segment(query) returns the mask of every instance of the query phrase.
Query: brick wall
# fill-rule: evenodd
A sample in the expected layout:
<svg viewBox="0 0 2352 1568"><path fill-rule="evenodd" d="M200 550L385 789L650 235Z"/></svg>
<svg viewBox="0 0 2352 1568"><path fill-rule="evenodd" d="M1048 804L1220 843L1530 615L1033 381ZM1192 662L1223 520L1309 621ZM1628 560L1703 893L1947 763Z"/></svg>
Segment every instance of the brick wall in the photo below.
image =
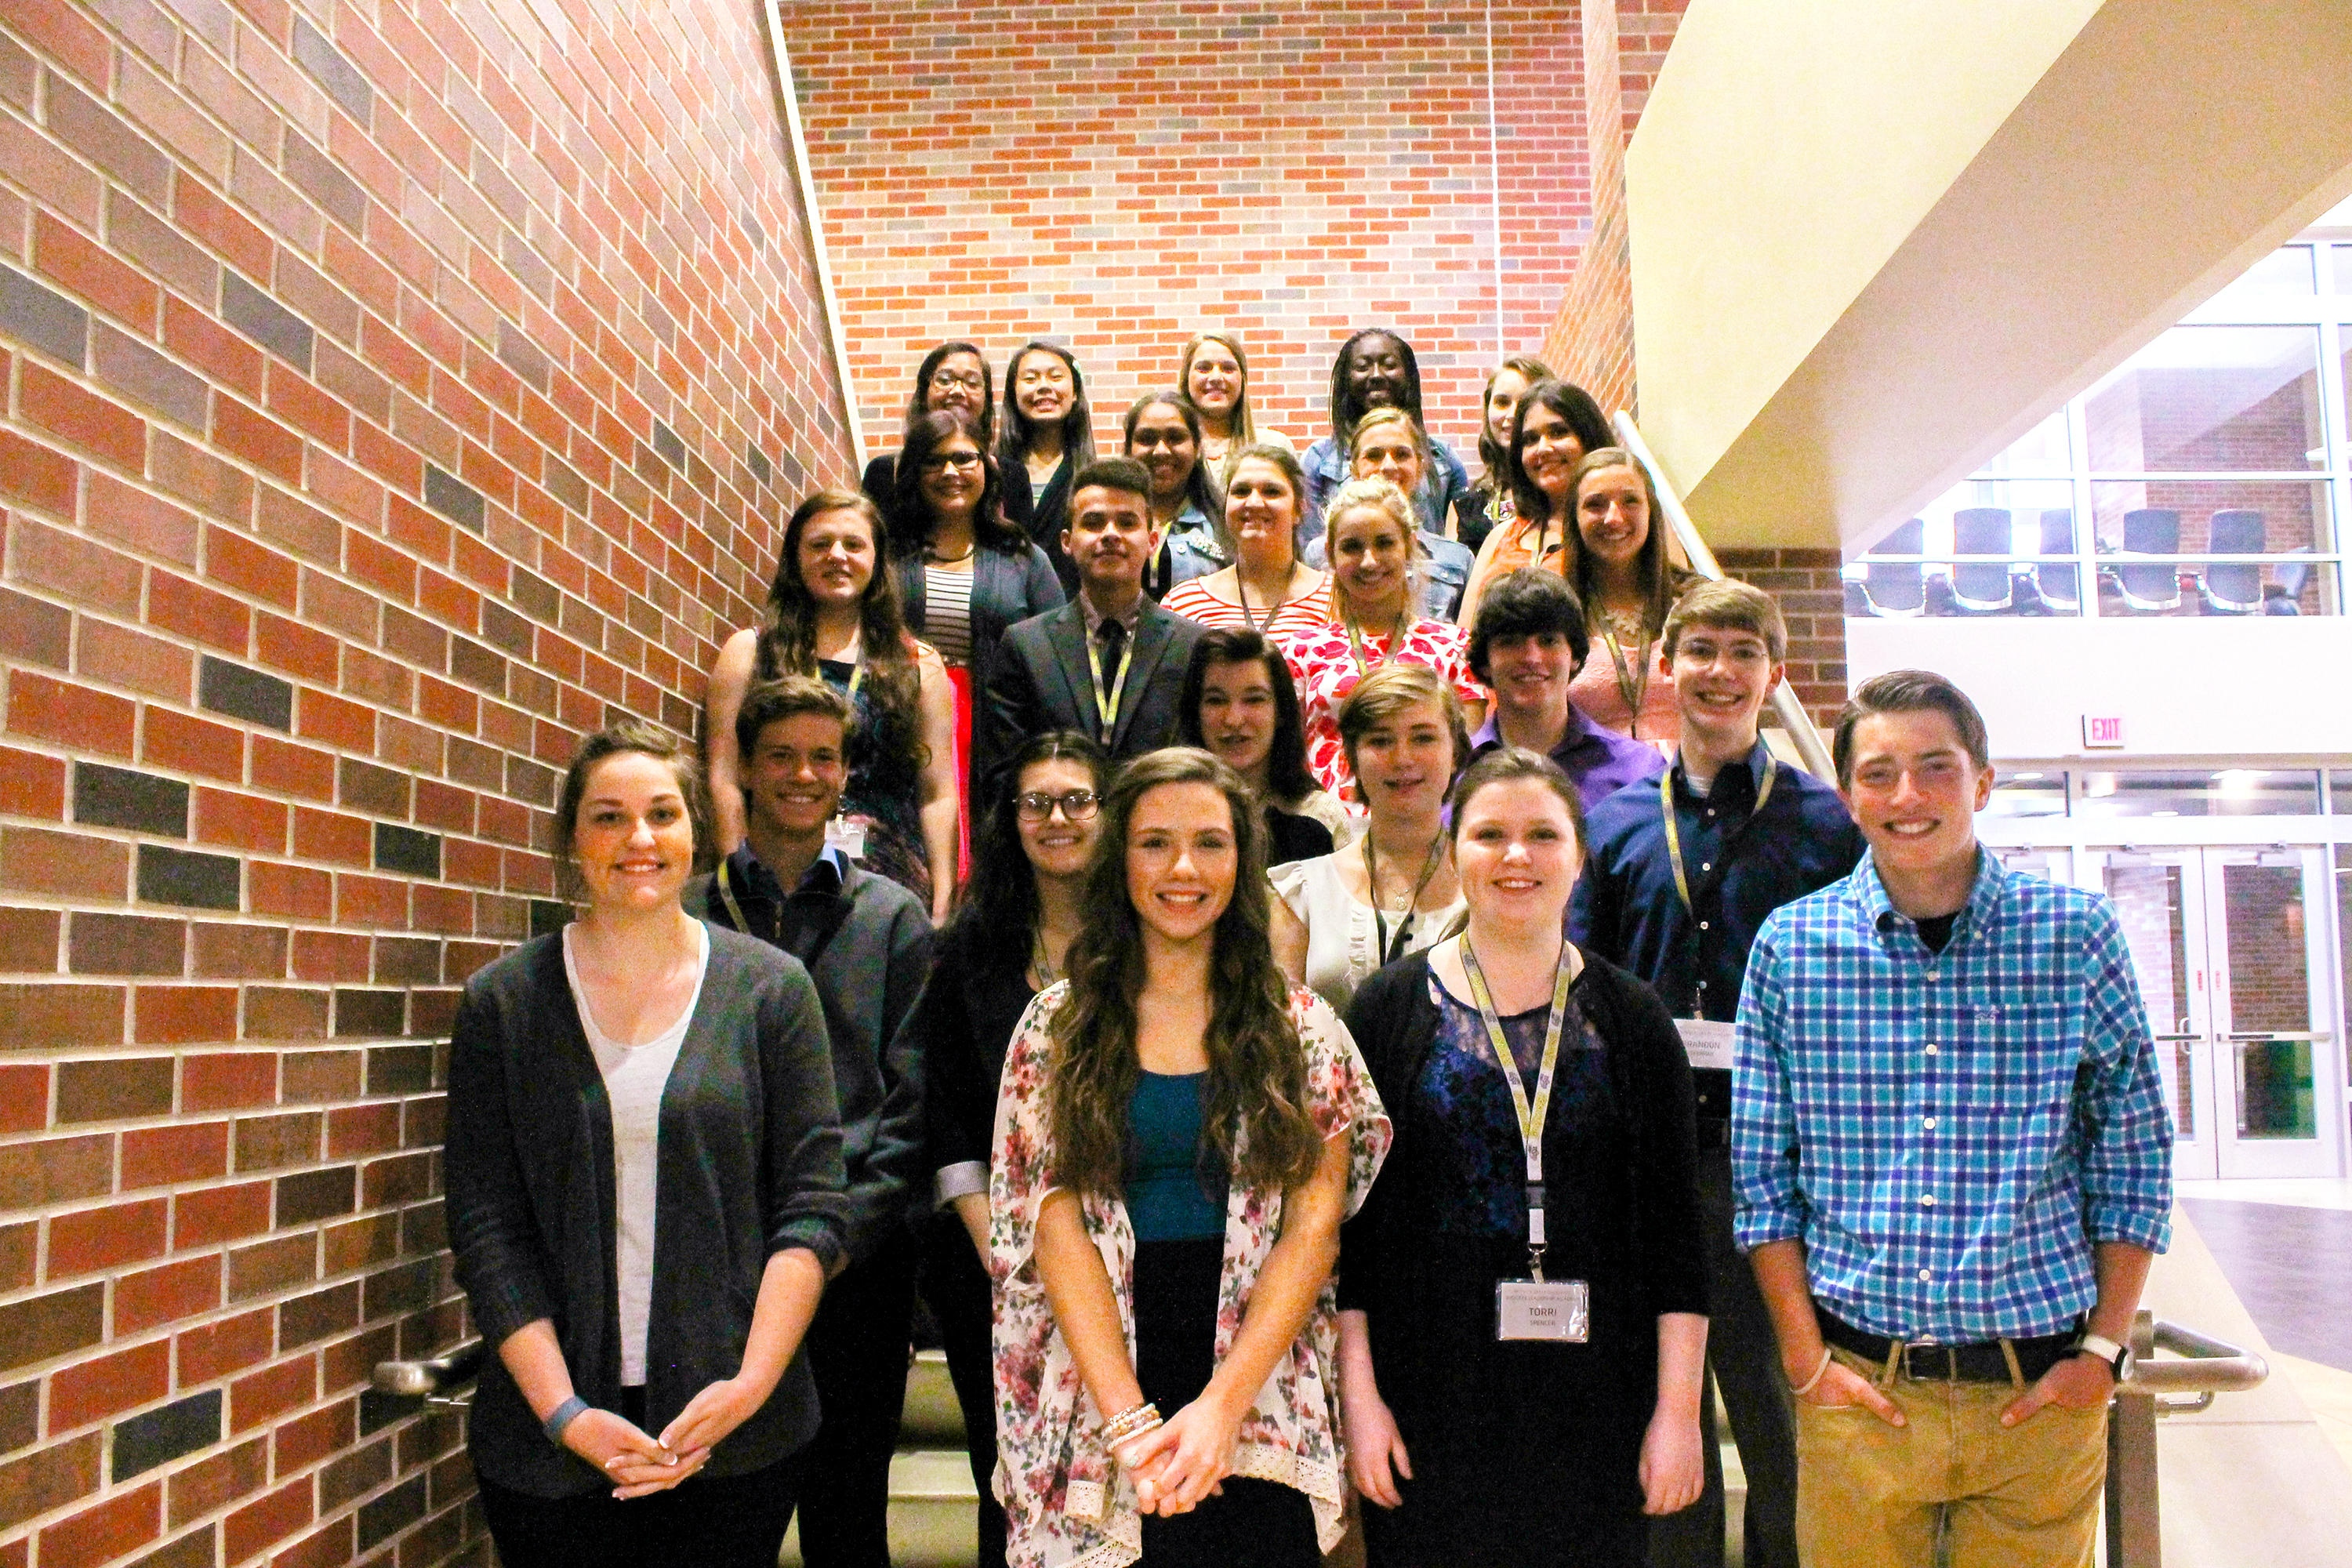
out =
<svg viewBox="0 0 2352 1568"><path fill-rule="evenodd" d="M769 565L782 498L847 468L843 420L756 9L680 0L628 7L586 0L20 0L0 20L0 435L5 554L0 597L0 1568L436 1563L481 1550L456 1426L364 1391L375 1359L444 1347L463 1332L437 1204L444 1034L460 981L552 913L546 816L556 771L580 731L623 711L688 727L717 634L744 620Z"/></svg>
<svg viewBox="0 0 2352 1568"><path fill-rule="evenodd" d="M1545 334L1542 357L1556 372L1593 394L1606 414L1637 409L1633 312L1623 153L1639 110L1627 104L1621 68L1618 6L1593 5L1581 7L1579 53L1589 117L1594 124L1622 123L1625 135L1594 137L1591 148L1591 225L1584 251Z"/></svg>
<svg viewBox="0 0 2352 1568"><path fill-rule="evenodd" d="M1747 581L1772 595L1783 613L1789 636L1786 679L1822 728L1829 729L1848 696L1841 557L1834 549L1748 549L1718 550L1717 562L1727 576Z"/></svg>
<svg viewBox="0 0 2352 1568"><path fill-rule="evenodd" d="M1408 3L1337 9L1295 3L1138 8L1062 3L959 5L950 16L908 0L787 6L787 26L868 442L893 447L910 377L920 353L945 336L971 336L999 361L1032 335L1066 338L1081 358L1100 437L1115 442L1118 416L1133 395L1171 383L1182 342L1211 323L1237 331L1252 363L1254 412L1301 443L1327 433L1328 374L1335 348L1356 327L1395 324L1416 347L1431 426L1474 467L1479 385L1500 352L1528 352L1542 339L1581 247L1586 215L1581 75L1573 3L1493 8L1499 160L1489 154L1486 26L1477 7ZM1502 346L1497 345L1493 191L1500 179Z"/></svg>

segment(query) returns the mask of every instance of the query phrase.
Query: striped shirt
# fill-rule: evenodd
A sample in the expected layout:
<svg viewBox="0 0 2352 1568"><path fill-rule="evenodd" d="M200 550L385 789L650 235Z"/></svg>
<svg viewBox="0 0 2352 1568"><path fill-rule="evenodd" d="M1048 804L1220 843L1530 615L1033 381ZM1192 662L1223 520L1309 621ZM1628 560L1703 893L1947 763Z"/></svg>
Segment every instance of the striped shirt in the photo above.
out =
<svg viewBox="0 0 2352 1568"><path fill-rule="evenodd" d="M947 665L961 667L971 664L971 603L975 573L967 564L961 571L929 564L923 566L925 602L923 637L932 644Z"/></svg>
<svg viewBox="0 0 2352 1568"><path fill-rule="evenodd" d="M1879 1335L1955 1344L2061 1332L2096 1299L2093 1244L2116 1240L2162 1252L2169 1237L2171 1131L2147 1019L2119 922L2105 897L2004 869L1981 851L1978 879L1942 952L1930 952L1910 920L1895 912L1868 856L1851 875L1772 913L1755 940L1738 1014L1732 1137L1739 1246L1801 1238L1813 1297L1837 1317Z"/></svg>

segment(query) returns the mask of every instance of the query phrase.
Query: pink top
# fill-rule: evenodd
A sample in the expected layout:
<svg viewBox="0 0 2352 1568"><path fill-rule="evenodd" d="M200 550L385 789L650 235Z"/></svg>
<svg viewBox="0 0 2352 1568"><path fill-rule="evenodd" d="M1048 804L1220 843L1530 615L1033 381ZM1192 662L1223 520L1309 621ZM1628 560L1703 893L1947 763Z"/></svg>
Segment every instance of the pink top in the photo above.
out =
<svg viewBox="0 0 2352 1568"><path fill-rule="evenodd" d="M1389 637L1366 632L1361 635L1363 657L1360 664L1344 626L1330 626L1287 639L1282 647L1297 685L1304 716L1308 767L1319 784L1356 813L1360 813L1337 722L1338 709L1363 675L1387 660ZM1412 623L1394 656L1401 662L1422 665L1435 671L1466 702L1486 702L1490 693L1470 674L1466 658L1469 634L1461 626L1422 618Z"/></svg>
<svg viewBox="0 0 2352 1568"><path fill-rule="evenodd" d="M1650 742L1673 742L1679 734L1679 718L1674 678L1657 668L1657 642L1620 644L1613 635L1595 626L1587 661L1569 687L1570 701L1593 722L1622 735ZM1635 694L1638 702L1627 702L1628 689Z"/></svg>
<svg viewBox="0 0 2352 1568"><path fill-rule="evenodd" d="M1239 627L1253 624L1273 641L1318 629L1331 623L1332 614L1330 578L1325 574L1311 589L1272 608L1254 603L1246 615L1238 605L1229 604L1211 594L1203 585L1206 578L1190 579L1171 588L1160 602L1163 608L1205 626Z"/></svg>

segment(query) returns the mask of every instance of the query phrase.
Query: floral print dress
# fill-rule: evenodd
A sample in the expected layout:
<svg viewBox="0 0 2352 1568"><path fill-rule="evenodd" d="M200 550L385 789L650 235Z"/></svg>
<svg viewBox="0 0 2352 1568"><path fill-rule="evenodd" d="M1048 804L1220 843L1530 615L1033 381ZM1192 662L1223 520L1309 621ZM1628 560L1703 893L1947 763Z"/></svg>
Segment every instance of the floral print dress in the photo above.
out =
<svg viewBox="0 0 2352 1568"><path fill-rule="evenodd" d="M1120 1568L1141 1558L1141 1521L1131 1482L1112 1462L1099 1434L1107 1414L1097 1409L1051 1312L1035 1260L1036 1214L1054 1184L1045 1094L1051 1048L1049 1024L1067 993L1059 982L1034 998L1015 1031L1001 1081L991 1173L991 1272L996 1293L993 1352L999 1460L993 1487L1008 1515L1010 1562L1017 1568ZM1313 1313L1241 1423L1234 1474L1291 1486L1307 1495L1324 1552L1340 1541L1346 1481L1341 1446L1335 1286L1327 1280ZM1354 1215L1369 1190L1391 1143L1391 1126L1346 1027L1318 996L1294 987L1289 1010L1306 1054L1310 1110L1324 1138L1350 1137L1345 1213ZM1239 1332L1257 1277L1281 1232L1284 1194L1235 1184L1227 1198L1214 1352L1222 1361ZM1137 1241L1124 1204L1117 1194L1089 1194L1080 1200L1085 1228L1103 1258L1129 1346L1135 1332L1132 1273Z"/></svg>

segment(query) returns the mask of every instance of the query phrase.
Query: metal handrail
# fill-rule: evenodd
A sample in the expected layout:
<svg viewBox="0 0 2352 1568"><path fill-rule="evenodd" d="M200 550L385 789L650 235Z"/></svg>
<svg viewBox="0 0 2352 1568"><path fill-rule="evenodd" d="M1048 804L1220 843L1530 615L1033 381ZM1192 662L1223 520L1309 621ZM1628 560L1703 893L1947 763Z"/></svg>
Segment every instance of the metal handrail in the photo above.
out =
<svg viewBox="0 0 2352 1568"><path fill-rule="evenodd" d="M433 1358L383 1360L373 1368L372 1385L382 1393L408 1397L423 1396L428 1407L457 1409L464 1407L470 1400L471 1387L487 1353L484 1342L478 1340Z"/></svg>
<svg viewBox="0 0 2352 1568"><path fill-rule="evenodd" d="M2269 1370L2263 1355L2143 1310L2137 1313L2131 1338L2135 1359L2133 1375L2115 1390L2107 1434L2108 1468L2105 1500L2108 1568L2161 1568L2161 1549L2156 1423L2159 1416L2204 1410L2220 1393L2249 1390L2264 1382ZM2166 1394L2195 1394L2190 1400L2167 1399ZM2159 1349L2179 1359L2156 1359Z"/></svg>
<svg viewBox="0 0 2352 1568"><path fill-rule="evenodd" d="M1719 581L1727 576L1698 531L1678 493L1644 441L1630 413L1621 409L1614 416L1614 426L1621 441L1649 473L1659 504L1685 554L1701 575ZM1785 679L1772 690L1774 712L1792 740L1807 770L1826 782L1837 781L1833 761L1809 713Z"/></svg>

